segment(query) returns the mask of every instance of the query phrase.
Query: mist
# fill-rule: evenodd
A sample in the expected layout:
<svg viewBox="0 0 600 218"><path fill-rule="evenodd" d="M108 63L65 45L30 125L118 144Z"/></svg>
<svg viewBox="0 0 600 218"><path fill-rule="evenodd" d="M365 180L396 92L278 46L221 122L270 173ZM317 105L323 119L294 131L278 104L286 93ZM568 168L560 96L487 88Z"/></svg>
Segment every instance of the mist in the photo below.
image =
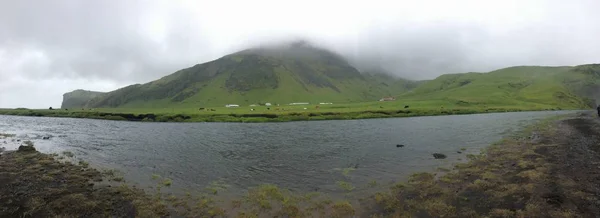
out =
<svg viewBox="0 0 600 218"><path fill-rule="evenodd" d="M269 0L243 1L232 0L226 1L81 1L69 0L43 1L0 1L0 108L13 107L45 108L59 106L64 93L78 88L99 91L109 91L134 83L145 83L167 75L179 69L216 59L228 54L253 47L303 38L318 47L331 50L347 58L353 65L362 70L378 69L400 77L417 80L434 78L445 73L483 72L516 65L546 65L550 66L575 65L600 62L600 16L595 10L600 7L600 2L591 0L568 1L469 1L373 1L361 2L339 1L273 1Z"/></svg>

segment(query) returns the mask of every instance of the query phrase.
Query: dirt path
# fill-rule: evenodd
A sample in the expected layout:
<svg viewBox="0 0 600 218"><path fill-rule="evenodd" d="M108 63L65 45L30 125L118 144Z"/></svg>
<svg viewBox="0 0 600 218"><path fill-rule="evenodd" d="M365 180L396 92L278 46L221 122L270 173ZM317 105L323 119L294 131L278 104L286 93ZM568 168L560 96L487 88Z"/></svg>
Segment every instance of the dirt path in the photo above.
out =
<svg viewBox="0 0 600 218"><path fill-rule="evenodd" d="M549 149L551 147L540 147L535 151L545 156L547 161L553 165L550 172L551 180L551 187L553 192L548 193L543 197L547 198L548 202L558 207L563 207L574 210L587 217L600 217L600 118L594 116L590 113L585 113L573 118L561 120L558 122L556 135L543 141L548 142L555 142L559 145Z"/></svg>

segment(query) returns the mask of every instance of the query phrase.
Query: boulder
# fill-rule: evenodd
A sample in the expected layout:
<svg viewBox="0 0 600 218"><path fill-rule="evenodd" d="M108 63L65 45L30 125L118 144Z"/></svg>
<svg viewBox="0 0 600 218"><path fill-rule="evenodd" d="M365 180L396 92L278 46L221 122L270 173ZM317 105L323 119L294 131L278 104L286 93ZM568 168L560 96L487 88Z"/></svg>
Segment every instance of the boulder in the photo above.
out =
<svg viewBox="0 0 600 218"><path fill-rule="evenodd" d="M17 152L34 152L37 150L32 146L28 146L22 145L18 148Z"/></svg>
<svg viewBox="0 0 600 218"><path fill-rule="evenodd" d="M436 159L444 159L448 157L444 154L438 153L433 153L433 157Z"/></svg>

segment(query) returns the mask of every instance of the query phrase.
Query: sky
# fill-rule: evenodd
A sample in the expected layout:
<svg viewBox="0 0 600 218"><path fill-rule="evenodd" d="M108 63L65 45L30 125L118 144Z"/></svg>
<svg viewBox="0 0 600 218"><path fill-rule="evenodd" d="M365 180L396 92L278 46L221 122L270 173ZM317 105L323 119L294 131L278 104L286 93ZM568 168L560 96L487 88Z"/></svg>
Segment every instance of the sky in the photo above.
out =
<svg viewBox="0 0 600 218"><path fill-rule="evenodd" d="M60 107L63 93L78 89L110 91L127 85L152 81L186 67L216 59L233 52L260 45L300 38L343 55L359 69L383 69L392 74L411 79L432 79L442 74L466 72L484 72L515 65L542 65L555 66L600 63L600 1L594 0L488 0L445 0L393 1L375 0L363 1L341 0L221 0L217 1L151 0L54 0L50 1L28 0L0 0L0 108L28 107L37 108Z"/></svg>

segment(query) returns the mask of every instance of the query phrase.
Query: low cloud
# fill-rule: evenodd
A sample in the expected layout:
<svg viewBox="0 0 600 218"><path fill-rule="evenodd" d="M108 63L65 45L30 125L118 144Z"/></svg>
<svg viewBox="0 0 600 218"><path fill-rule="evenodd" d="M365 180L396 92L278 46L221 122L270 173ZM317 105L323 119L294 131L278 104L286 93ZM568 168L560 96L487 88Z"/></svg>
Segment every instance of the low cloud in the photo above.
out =
<svg viewBox="0 0 600 218"><path fill-rule="evenodd" d="M591 0L570 1L544 0L522 1L434 1L371 1L364 3L341 1L275 1L271 0L241 1L230 0L222 1L83 1L67 0L45 1L22 0L18 1L2 1L0 5L0 107L59 107L63 93L79 88L106 91L134 83L144 83L167 75L179 69L215 59L232 52L259 45L297 38L303 38L344 55L361 70L382 69L392 74L412 79L431 79L442 74L475 71L486 71L514 65L572 65L600 62L600 40L600 15L595 10L600 7L600 2Z"/></svg>

